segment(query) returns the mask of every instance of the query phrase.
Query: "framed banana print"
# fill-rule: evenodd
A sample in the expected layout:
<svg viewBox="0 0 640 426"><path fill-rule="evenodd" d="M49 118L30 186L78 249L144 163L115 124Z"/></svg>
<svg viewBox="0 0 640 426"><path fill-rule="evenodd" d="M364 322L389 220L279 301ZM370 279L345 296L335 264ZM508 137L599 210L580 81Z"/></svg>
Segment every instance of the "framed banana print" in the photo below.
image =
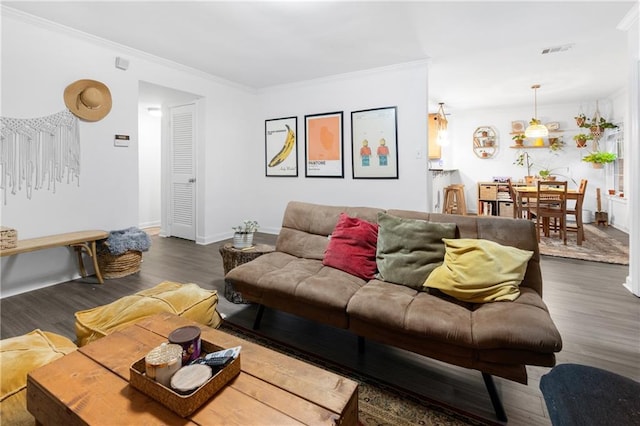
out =
<svg viewBox="0 0 640 426"><path fill-rule="evenodd" d="M398 155L397 132L397 106L355 111L351 112L352 144L352 171L354 179L398 179Z"/></svg>
<svg viewBox="0 0 640 426"><path fill-rule="evenodd" d="M305 177L326 177L343 178L343 111L329 113L310 115L305 115L305 135L306 139L305 150Z"/></svg>
<svg viewBox="0 0 640 426"><path fill-rule="evenodd" d="M298 160L297 117L286 117L288 118L271 119L265 120L265 171L267 177L298 177Z"/></svg>

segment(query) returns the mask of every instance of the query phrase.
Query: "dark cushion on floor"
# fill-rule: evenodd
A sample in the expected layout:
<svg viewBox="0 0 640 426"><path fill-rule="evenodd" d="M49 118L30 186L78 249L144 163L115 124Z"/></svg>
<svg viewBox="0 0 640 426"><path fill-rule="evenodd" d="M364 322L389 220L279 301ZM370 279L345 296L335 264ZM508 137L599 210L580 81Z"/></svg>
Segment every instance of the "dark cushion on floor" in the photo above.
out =
<svg viewBox="0 0 640 426"><path fill-rule="evenodd" d="M543 394L550 418L554 426L625 425L640 425L640 383L620 375L594 367L574 364L559 364L540 379L540 388Z"/></svg>

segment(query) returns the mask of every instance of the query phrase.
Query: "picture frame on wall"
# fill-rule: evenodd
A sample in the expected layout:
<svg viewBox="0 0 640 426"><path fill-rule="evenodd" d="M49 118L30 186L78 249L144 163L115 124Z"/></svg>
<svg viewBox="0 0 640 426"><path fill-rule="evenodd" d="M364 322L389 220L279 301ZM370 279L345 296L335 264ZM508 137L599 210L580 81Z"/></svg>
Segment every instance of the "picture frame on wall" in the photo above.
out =
<svg viewBox="0 0 640 426"><path fill-rule="evenodd" d="M309 115L305 115L305 177L319 177L344 178L343 119L343 111Z"/></svg>
<svg viewBox="0 0 640 426"><path fill-rule="evenodd" d="M398 179L399 174L398 169L397 112L397 106L392 106L351 112L352 146L352 171L354 179Z"/></svg>
<svg viewBox="0 0 640 426"><path fill-rule="evenodd" d="M265 175L268 177L298 177L298 146L297 117L287 117L285 118L269 119L265 120Z"/></svg>

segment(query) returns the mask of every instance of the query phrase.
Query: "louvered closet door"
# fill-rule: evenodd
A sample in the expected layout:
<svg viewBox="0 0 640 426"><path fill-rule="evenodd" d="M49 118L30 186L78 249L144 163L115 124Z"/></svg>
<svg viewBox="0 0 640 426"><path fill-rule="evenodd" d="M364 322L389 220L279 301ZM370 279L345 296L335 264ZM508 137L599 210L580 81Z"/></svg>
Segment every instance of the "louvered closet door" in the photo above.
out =
<svg viewBox="0 0 640 426"><path fill-rule="evenodd" d="M196 182L195 157L195 104L190 104L171 108L171 167L172 173L170 203L170 217L171 235L190 240L195 240L196 231L195 216L195 208L196 204L195 195Z"/></svg>

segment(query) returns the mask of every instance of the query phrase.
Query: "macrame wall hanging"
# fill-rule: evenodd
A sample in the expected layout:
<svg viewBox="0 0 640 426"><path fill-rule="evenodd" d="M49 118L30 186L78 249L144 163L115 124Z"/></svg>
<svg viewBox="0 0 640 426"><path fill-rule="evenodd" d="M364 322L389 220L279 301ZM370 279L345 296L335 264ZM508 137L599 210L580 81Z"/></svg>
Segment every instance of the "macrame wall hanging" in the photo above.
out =
<svg viewBox="0 0 640 426"><path fill-rule="evenodd" d="M78 119L70 110L65 110L49 116L27 119L1 117L1 133L0 166L2 174L0 184L3 194L3 201L6 206L8 192L15 194L19 191L24 190L27 198L31 200L32 190L44 188L55 192L57 183L77 181L79 186L80 160L80 147Z"/></svg>

